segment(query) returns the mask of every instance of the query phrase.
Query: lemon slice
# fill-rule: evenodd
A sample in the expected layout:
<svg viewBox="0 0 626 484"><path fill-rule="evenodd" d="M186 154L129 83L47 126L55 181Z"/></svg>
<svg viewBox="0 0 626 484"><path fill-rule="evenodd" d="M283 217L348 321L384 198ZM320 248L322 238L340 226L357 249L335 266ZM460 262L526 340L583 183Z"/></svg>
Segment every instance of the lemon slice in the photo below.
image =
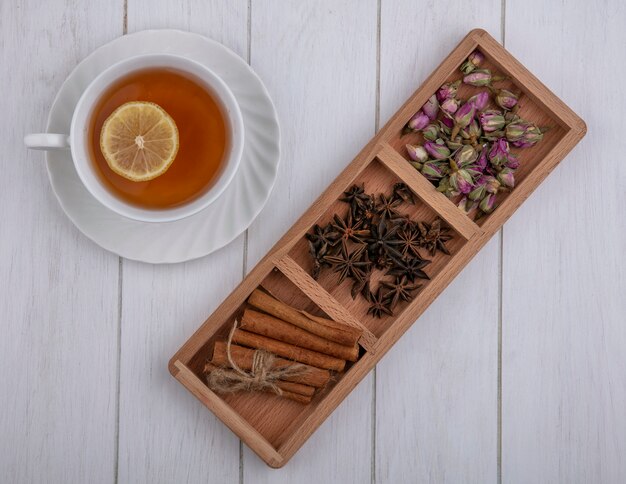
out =
<svg viewBox="0 0 626 484"><path fill-rule="evenodd" d="M161 107L154 103L148 102L128 102L117 108L106 120L103 125L100 136L100 145L102 153L109 166L114 172L127 179L138 182L151 180L165 173L175 159L179 146L178 130L174 121Z"/></svg>

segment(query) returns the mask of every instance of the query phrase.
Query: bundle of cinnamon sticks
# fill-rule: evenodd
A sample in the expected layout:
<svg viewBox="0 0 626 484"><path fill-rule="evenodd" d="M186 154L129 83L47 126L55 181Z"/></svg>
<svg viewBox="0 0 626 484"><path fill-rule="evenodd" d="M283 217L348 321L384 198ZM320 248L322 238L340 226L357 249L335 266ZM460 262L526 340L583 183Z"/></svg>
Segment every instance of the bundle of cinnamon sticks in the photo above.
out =
<svg viewBox="0 0 626 484"><path fill-rule="evenodd" d="M228 341L217 341L214 345L212 358L204 368L209 378L212 372L236 367L237 371L242 370L258 380L261 376L247 373L257 371L256 366L260 351L264 357L270 354L270 368L264 368L264 374L274 371L278 378L271 386L279 395L303 403L309 403L317 390L325 386L331 378L331 372L340 372L344 370L347 361L356 362L359 355L358 340L362 333L360 329L301 311L279 300L257 288L248 298L249 308L245 309L239 325L230 333ZM297 371L283 371L289 367L297 368Z"/></svg>

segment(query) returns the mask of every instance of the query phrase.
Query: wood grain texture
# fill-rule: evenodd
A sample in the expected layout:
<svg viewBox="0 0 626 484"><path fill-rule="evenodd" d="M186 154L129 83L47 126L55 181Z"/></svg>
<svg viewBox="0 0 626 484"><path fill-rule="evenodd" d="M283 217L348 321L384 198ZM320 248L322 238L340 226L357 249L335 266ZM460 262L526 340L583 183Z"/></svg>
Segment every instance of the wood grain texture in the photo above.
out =
<svg viewBox="0 0 626 484"><path fill-rule="evenodd" d="M2 115L0 122L2 145L0 161L0 276L2 291L0 298L0 369L0 482L15 483L48 482L83 483L110 483L115 475L118 258L98 248L80 233L65 216L51 190L42 152L27 151L22 144L24 133L44 131L51 104L63 81L80 60L97 47L121 34L121 4L85 3L87 8L77 9L74 1L52 0L45 3L45 15L38 1L0 2L0 75Z"/></svg>
<svg viewBox="0 0 626 484"><path fill-rule="evenodd" d="M241 279L243 259L243 236L228 246L200 260L177 265L153 266L125 260L123 264L123 299L121 337L119 482L237 482L239 474L239 441L220 422L196 401L183 394L168 373L166 363L169 356ZM183 1L128 0L128 33L148 28L179 28L196 32L221 42L244 58L247 53L247 2Z"/></svg>
<svg viewBox="0 0 626 484"><path fill-rule="evenodd" d="M266 207L249 231L248 262L250 268L259 259L345 166L345 161L352 158L374 133L376 62L376 1L370 0L359 4L358 22L355 16L354 3L349 1L277 2L254 0L252 4L252 47L251 64L264 81L277 107L283 139L281 164L277 183ZM321 431L315 434L294 459L296 465L287 467L278 474L270 470L248 450L244 450L244 482L319 482L324 481L363 482L369 479L371 429L370 424L371 381L369 376L332 416Z"/></svg>
<svg viewBox="0 0 626 484"><path fill-rule="evenodd" d="M495 482L497 449L498 241L493 239L403 337L376 368L376 448L374 468L377 483L416 482ZM487 29L497 38L500 25L500 1L490 0L466 9L451 1L430 2L427 16L406 15L416 7L412 1L383 2L381 14L380 107L381 123L389 118L458 41L458 33L479 26Z"/></svg>
<svg viewBox="0 0 626 484"><path fill-rule="evenodd" d="M621 118L626 110L624 97L611 95L615 79L623 79L626 69L618 54L625 44L626 8L622 2L580 2L574 10L561 3L507 2L506 46L587 121L590 133L507 225L504 232L503 323L502 476L505 483L591 482L618 483L626 479L626 413L624 409L626 398L626 331L625 272L626 224L623 209L626 175L621 145ZM557 19L563 28L548 28L549 19Z"/></svg>

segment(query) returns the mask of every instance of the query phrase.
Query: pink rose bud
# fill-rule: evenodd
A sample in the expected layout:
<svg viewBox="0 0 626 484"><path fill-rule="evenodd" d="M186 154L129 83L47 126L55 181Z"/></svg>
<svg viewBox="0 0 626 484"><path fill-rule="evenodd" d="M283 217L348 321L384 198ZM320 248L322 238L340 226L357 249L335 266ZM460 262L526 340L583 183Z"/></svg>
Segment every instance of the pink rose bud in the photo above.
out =
<svg viewBox="0 0 626 484"><path fill-rule="evenodd" d="M508 161L510 150L509 145L506 139L501 138L494 142L488 154L490 162L497 167L505 165Z"/></svg>
<svg viewBox="0 0 626 484"><path fill-rule="evenodd" d="M410 158L414 161L420 162L422 163L428 160L428 154L426 150L425 150L423 146L406 144L406 148Z"/></svg>
<svg viewBox="0 0 626 484"><path fill-rule="evenodd" d="M452 188L457 191L463 194L467 194L470 193L473 187L472 180L471 176L464 170L459 170L459 171L452 173L449 178L449 183Z"/></svg>
<svg viewBox="0 0 626 484"><path fill-rule="evenodd" d="M437 117L438 112L439 108L439 103L437 99L436 95L432 95L422 108L422 110L428 117L430 121L434 121Z"/></svg>
<svg viewBox="0 0 626 484"><path fill-rule="evenodd" d="M418 131L423 129L429 124L430 120L426 114L421 110L420 110L411 118L407 124L407 128L412 131Z"/></svg>
<svg viewBox="0 0 626 484"><path fill-rule="evenodd" d="M440 120L441 126L442 124L442 129L446 128L450 129L454 127L454 123L451 118L445 117ZM448 134L450 133L445 133Z"/></svg>
<svg viewBox="0 0 626 484"><path fill-rule="evenodd" d="M436 180L441 179L444 175L444 170L443 166L439 163L434 161L428 161L422 166L421 172L425 177L431 180Z"/></svg>
<svg viewBox="0 0 626 484"><path fill-rule="evenodd" d="M475 184L475 188L468 194L469 200L475 201L482 200L487 194L485 177L480 177Z"/></svg>
<svg viewBox="0 0 626 484"><path fill-rule="evenodd" d="M484 59L484 55L479 51L473 51L468 57L465 63L462 64L461 69L462 73L468 74L480 66Z"/></svg>
<svg viewBox="0 0 626 484"><path fill-rule="evenodd" d="M481 128L477 121L474 118L467 128L467 135L471 138L478 138L481 134Z"/></svg>
<svg viewBox="0 0 626 484"><path fill-rule="evenodd" d="M511 188L513 188L515 183L514 178L514 171L508 168L505 168L499 172L497 176L497 180L504 186Z"/></svg>
<svg viewBox="0 0 626 484"><path fill-rule="evenodd" d="M510 110L517 105L518 101L518 96L512 92L508 90L504 89L499 89L496 95L495 100L496 104L502 108L506 110Z"/></svg>
<svg viewBox="0 0 626 484"><path fill-rule="evenodd" d="M475 115L476 109L473 104L468 102L461 106L454 115L454 118L456 126L463 128L467 127L470 123Z"/></svg>
<svg viewBox="0 0 626 484"><path fill-rule="evenodd" d="M464 76L463 83L478 87L490 85L492 80L492 76L491 72L487 69L478 69Z"/></svg>
<svg viewBox="0 0 626 484"><path fill-rule="evenodd" d="M476 160L478 155L475 149L470 145L463 145L456 154L454 158L456 163L458 167L463 167L470 164Z"/></svg>
<svg viewBox="0 0 626 484"><path fill-rule="evenodd" d="M498 111L494 110L488 110L480 114L479 117L482 129L487 133L491 132L496 131L504 127L505 123L505 119L503 115Z"/></svg>
<svg viewBox="0 0 626 484"><path fill-rule="evenodd" d="M518 168L519 168L520 164L519 160L514 154L510 153L508 157L508 160L505 165L506 167L511 169L514 170Z"/></svg>
<svg viewBox="0 0 626 484"><path fill-rule="evenodd" d="M489 213L493 211L495 208L496 195L494 194L490 194L483 198L479 206L480 210L485 213Z"/></svg>
<svg viewBox="0 0 626 484"><path fill-rule="evenodd" d="M422 134L426 140L435 141L440 135L438 126L435 124L431 124L422 130Z"/></svg>
<svg viewBox="0 0 626 484"><path fill-rule="evenodd" d="M506 126L505 133L507 140L512 142L520 140L524 135L526 131L530 128L531 124L521 119L519 119L510 123Z"/></svg>
<svg viewBox="0 0 626 484"><path fill-rule="evenodd" d="M445 100L444 100L441 105L441 110L446 114L450 116L451 116L458 110L460 103L460 101L455 98L449 98Z"/></svg>
<svg viewBox="0 0 626 484"><path fill-rule="evenodd" d="M517 140L512 142L513 146L520 148L525 148L533 146L537 143L543 139L543 134L537 126L530 123L528 127L521 138Z"/></svg>
<svg viewBox="0 0 626 484"><path fill-rule="evenodd" d="M500 183L495 177L491 176L485 176L484 178L485 186L486 190L488 193L497 194L501 187Z"/></svg>
<svg viewBox="0 0 626 484"><path fill-rule="evenodd" d="M446 99L455 97L457 92L460 81L456 81L452 83L447 83L440 87L436 94L438 100L441 104Z"/></svg>
<svg viewBox="0 0 626 484"><path fill-rule="evenodd" d="M450 156L450 151L447 146L430 141L424 142L424 147L430 156L436 159L444 159Z"/></svg>
<svg viewBox="0 0 626 484"><path fill-rule="evenodd" d="M483 111L489 103L489 94L486 90L471 97L467 102L474 105L477 111Z"/></svg>

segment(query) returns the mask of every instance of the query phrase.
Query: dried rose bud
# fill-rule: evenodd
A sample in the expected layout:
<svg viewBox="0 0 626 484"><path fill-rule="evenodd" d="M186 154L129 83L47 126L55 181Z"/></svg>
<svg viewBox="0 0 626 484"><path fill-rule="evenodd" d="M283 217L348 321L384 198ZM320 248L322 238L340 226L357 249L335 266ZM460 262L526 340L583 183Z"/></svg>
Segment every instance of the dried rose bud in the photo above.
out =
<svg viewBox="0 0 626 484"><path fill-rule="evenodd" d="M517 105L519 97L511 91L504 89L498 89L495 99L496 104L503 109L507 110L511 110Z"/></svg>
<svg viewBox="0 0 626 484"><path fill-rule="evenodd" d="M449 98L445 100L444 100L441 105L441 110L446 114L450 116L454 115L458 109L460 104L460 101L455 98Z"/></svg>
<svg viewBox="0 0 626 484"><path fill-rule="evenodd" d="M487 86L491 84L492 79L492 75L490 70L486 69L478 69L464 76L463 81L465 83L476 87Z"/></svg>
<svg viewBox="0 0 626 484"><path fill-rule="evenodd" d="M468 99L467 103L473 104L477 111L483 111L487 106L489 102L489 94L487 91L483 91Z"/></svg>
<svg viewBox="0 0 626 484"><path fill-rule="evenodd" d="M443 164L440 162L432 161L428 161L424 163L424 164L421 170L422 174L427 178L431 180L437 180L442 178L445 174L445 170Z"/></svg>
<svg viewBox="0 0 626 484"><path fill-rule="evenodd" d="M509 153L508 160L505 165L506 167L511 169L514 170L518 168L519 168L520 164L518 157L511 153Z"/></svg>
<svg viewBox="0 0 626 484"><path fill-rule="evenodd" d="M444 141L446 145L451 151L455 151L459 149L464 146L461 142L453 140L447 139L444 140Z"/></svg>
<svg viewBox="0 0 626 484"><path fill-rule="evenodd" d="M469 173L462 169L451 174L449 178L449 184L454 190L459 192L463 194L467 194L471 192L473 187L472 179Z"/></svg>
<svg viewBox="0 0 626 484"><path fill-rule="evenodd" d="M450 151L446 145L430 141L424 142L424 147L430 156L436 159L444 159L450 156Z"/></svg>
<svg viewBox="0 0 626 484"><path fill-rule="evenodd" d="M513 188L515 184L514 177L514 171L508 168L504 168L499 172L497 176L497 180L504 186L509 188Z"/></svg>
<svg viewBox="0 0 626 484"><path fill-rule="evenodd" d="M476 169L482 172L487 168L488 159L487 156L487 149L483 148L481 151L477 161L476 162Z"/></svg>
<svg viewBox="0 0 626 484"><path fill-rule="evenodd" d="M475 188L468 194L469 200L475 201L482 200L485 196L487 194L486 185L487 184L486 177L482 176L475 183Z"/></svg>
<svg viewBox="0 0 626 484"><path fill-rule="evenodd" d="M520 139L512 142L513 146L520 148L525 148L533 146L539 142L543 139L543 134L540 128L533 124L530 124Z"/></svg>
<svg viewBox="0 0 626 484"><path fill-rule="evenodd" d="M480 210L485 213L489 213L493 211L495 208L496 195L494 194L490 194L483 198L479 206Z"/></svg>
<svg viewBox="0 0 626 484"><path fill-rule="evenodd" d="M489 151L489 159L492 165L499 167L504 165L508 162L509 158L510 150L509 144L506 139L500 138L494 143Z"/></svg>
<svg viewBox="0 0 626 484"><path fill-rule="evenodd" d="M439 127L435 124L431 124L422 130L422 134L426 140L434 141L435 140L440 136Z"/></svg>
<svg viewBox="0 0 626 484"><path fill-rule="evenodd" d="M488 193L497 194L501 187L500 183L495 177L491 176L485 176L484 178L485 186L486 190Z"/></svg>
<svg viewBox="0 0 626 484"><path fill-rule="evenodd" d="M458 167L463 167L470 164L476 160L478 156L478 154L474 148L470 145L463 145L456 154L454 158L456 163Z"/></svg>
<svg viewBox="0 0 626 484"><path fill-rule="evenodd" d="M462 73L468 74L474 70L481 65L484 60L484 55L479 51L473 51L468 57L465 63L462 64L461 69Z"/></svg>
<svg viewBox="0 0 626 484"><path fill-rule="evenodd" d="M481 133L481 128L479 124L476 120L477 119L473 119L469 126L465 129L467 130L467 135L471 138L476 139L480 137Z"/></svg>
<svg viewBox="0 0 626 484"><path fill-rule="evenodd" d="M426 114L421 110L420 110L411 118L407 124L407 128L412 131L417 131L421 130L427 126L430 122L430 120Z"/></svg>
<svg viewBox="0 0 626 484"><path fill-rule="evenodd" d="M414 161L418 162L423 163L428 160L428 154L424 147L419 145L414 145L406 144L406 148L410 158Z"/></svg>
<svg viewBox="0 0 626 484"><path fill-rule="evenodd" d="M485 111L479 115L479 119L483 130L488 133L498 130L504 127L505 123L504 117L499 111L495 110L489 110Z"/></svg>
<svg viewBox="0 0 626 484"><path fill-rule="evenodd" d="M432 95L424 105L422 108L422 110L428 117L430 121L434 121L437 117L438 112L439 108L439 103L437 99L436 95Z"/></svg>
<svg viewBox="0 0 626 484"><path fill-rule="evenodd" d="M455 125L460 128L464 128L468 126L474 117L476 110L475 106L468 102L461 106L457 111L454 116Z"/></svg>
<svg viewBox="0 0 626 484"><path fill-rule="evenodd" d="M449 130L447 133L445 130L446 128L450 129L454 127L454 123L451 118L445 117L440 120L440 128L449 135Z"/></svg>
<svg viewBox="0 0 626 484"><path fill-rule="evenodd" d="M506 125L505 134L508 141L517 141L521 139L524 135L526 131L530 128L531 124L521 119L518 119Z"/></svg>
<svg viewBox="0 0 626 484"><path fill-rule="evenodd" d="M455 82L443 84L440 88L436 94L437 98L440 103L449 98L455 97L459 86L461 81L455 81Z"/></svg>

